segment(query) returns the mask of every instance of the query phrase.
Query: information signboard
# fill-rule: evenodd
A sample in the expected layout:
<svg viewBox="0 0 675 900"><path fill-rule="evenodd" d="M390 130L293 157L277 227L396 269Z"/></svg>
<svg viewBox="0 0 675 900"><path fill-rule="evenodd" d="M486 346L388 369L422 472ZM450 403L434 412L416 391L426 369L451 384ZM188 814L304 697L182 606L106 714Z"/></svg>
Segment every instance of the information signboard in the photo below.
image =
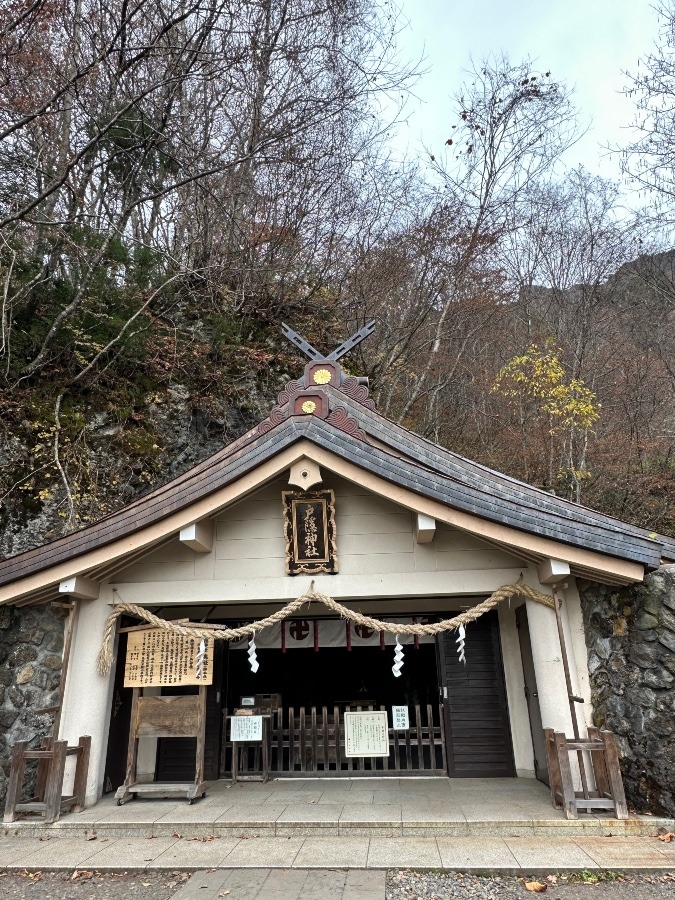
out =
<svg viewBox="0 0 675 900"><path fill-rule="evenodd" d="M396 730L409 730L409 711L407 706L392 706L392 727Z"/></svg>
<svg viewBox="0 0 675 900"><path fill-rule="evenodd" d="M210 639L204 641L204 654L200 657L200 639L181 635L157 627L129 632L125 664L124 686L133 688L152 687L164 687L194 685L211 685L213 678L214 640Z"/></svg>
<svg viewBox="0 0 675 900"><path fill-rule="evenodd" d="M371 711L367 712L344 712L345 738L345 756L350 757L388 757L389 753L388 715L386 711Z"/></svg>
<svg viewBox="0 0 675 900"><path fill-rule="evenodd" d="M232 742L262 742L263 738L263 717L259 715L257 716L232 716L230 719L231 724L230 729L230 738Z"/></svg>

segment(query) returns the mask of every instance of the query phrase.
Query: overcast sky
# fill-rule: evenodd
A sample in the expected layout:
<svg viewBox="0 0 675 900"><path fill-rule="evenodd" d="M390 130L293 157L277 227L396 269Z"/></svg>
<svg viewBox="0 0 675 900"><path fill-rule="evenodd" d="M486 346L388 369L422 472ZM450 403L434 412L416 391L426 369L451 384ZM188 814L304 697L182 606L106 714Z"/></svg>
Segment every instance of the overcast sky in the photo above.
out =
<svg viewBox="0 0 675 900"><path fill-rule="evenodd" d="M566 165L584 164L590 171L618 178L618 161L607 158L600 145L625 143L632 114L632 103L620 94L627 81L622 71L638 72L638 60L650 51L658 32L658 20L650 0L400 0L404 17L411 23L401 36L401 49L409 58L425 54L428 72L415 89L420 101L411 101L409 123L401 128L401 139L415 149L423 142L432 152L441 153L451 122L449 97L459 89L471 58L478 62L487 55L505 52L514 64L529 56L536 60L537 68L575 88L574 99L584 124L590 124L590 132L565 156Z"/></svg>

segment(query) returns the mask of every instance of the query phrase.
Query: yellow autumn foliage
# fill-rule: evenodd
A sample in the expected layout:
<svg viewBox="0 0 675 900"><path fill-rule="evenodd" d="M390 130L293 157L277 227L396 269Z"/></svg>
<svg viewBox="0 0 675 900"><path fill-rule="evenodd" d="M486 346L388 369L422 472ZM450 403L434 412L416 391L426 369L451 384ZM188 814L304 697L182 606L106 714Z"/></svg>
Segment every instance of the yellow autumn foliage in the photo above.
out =
<svg viewBox="0 0 675 900"><path fill-rule="evenodd" d="M548 343L543 351L533 343L524 354L512 358L500 371L490 391L508 398L522 400L528 397L536 402L539 410L550 417L552 430L563 428L588 429L599 419L601 404L597 402L596 394L588 388L582 380L574 378L567 380L565 369L552 346Z"/></svg>

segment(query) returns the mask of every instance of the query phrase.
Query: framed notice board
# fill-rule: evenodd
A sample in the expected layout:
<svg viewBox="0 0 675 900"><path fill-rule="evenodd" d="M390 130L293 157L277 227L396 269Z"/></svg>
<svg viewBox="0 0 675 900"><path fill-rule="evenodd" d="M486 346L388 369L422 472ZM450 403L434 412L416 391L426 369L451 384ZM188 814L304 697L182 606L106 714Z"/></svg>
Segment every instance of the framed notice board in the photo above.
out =
<svg viewBox="0 0 675 900"><path fill-rule="evenodd" d="M344 712L345 738L345 757L351 757L389 757L389 736L388 715L386 711L370 711L368 712Z"/></svg>
<svg viewBox="0 0 675 900"><path fill-rule="evenodd" d="M123 686L136 688L149 687L175 687L193 685L203 686L212 684L213 678L214 640L208 639L203 641L203 651L200 655L201 639L185 636L157 628L151 628L128 632L128 638Z"/></svg>

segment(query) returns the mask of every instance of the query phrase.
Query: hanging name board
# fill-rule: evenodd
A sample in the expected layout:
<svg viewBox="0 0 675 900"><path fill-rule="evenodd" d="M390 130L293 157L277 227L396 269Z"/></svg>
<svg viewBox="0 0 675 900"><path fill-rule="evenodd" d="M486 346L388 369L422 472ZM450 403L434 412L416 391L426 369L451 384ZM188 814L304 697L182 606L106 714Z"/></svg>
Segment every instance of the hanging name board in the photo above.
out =
<svg viewBox="0 0 675 900"><path fill-rule="evenodd" d="M203 651L201 647L202 641L198 638L185 636L161 629L151 628L145 630L129 632L125 665L124 686L133 688L182 686L193 685L211 685L213 680L213 668L214 642L212 638L203 641Z"/></svg>
<svg viewBox="0 0 675 900"><path fill-rule="evenodd" d="M344 712L345 738L345 756L350 757L358 757L389 756L388 715L386 711L375 711L371 712Z"/></svg>
<svg viewBox="0 0 675 900"><path fill-rule="evenodd" d="M392 706L392 727L396 730L409 730L409 711L407 706Z"/></svg>
<svg viewBox="0 0 675 900"><path fill-rule="evenodd" d="M263 721L262 716L232 716L230 719L231 724L230 729L230 738L232 742L262 742L263 738Z"/></svg>
<svg viewBox="0 0 675 900"><path fill-rule="evenodd" d="M338 568L336 546L335 499L333 490L307 492L281 492L284 511L284 531L286 546L286 571L288 575L321 573L337 574Z"/></svg>

